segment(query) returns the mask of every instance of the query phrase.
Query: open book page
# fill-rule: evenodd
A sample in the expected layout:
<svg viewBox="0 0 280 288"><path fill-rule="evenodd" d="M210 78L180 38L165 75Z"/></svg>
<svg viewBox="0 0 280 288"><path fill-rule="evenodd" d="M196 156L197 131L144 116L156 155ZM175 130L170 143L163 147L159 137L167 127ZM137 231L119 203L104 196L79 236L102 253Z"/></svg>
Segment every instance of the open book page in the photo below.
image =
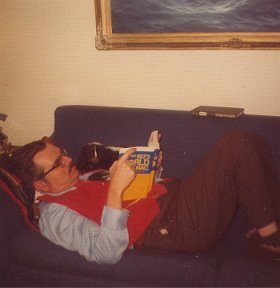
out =
<svg viewBox="0 0 280 288"><path fill-rule="evenodd" d="M152 148L156 150L157 149L159 150L160 149L159 138L160 136L158 131L156 130L154 131L152 131L148 140L148 147Z"/></svg>

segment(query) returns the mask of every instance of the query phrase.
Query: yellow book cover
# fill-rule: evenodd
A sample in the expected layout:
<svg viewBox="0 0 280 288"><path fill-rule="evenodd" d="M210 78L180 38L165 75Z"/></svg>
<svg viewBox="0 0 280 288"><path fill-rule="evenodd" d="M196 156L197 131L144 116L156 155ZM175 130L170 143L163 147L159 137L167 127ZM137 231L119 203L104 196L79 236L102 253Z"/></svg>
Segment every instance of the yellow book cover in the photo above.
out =
<svg viewBox="0 0 280 288"><path fill-rule="evenodd" d="M130 185L125 191L123 196L123 200L132 200L137 199L146 198L151 189L155 178L155 174L157 165L157 161L159 152L158 135L158 131L153 131L149 139L148 146L141 146L133 147L137 150L130 156L129 160L132 161L135 168L136 173L136 177ZM121 148L119 152L120 156L130 148Z"/></svg>

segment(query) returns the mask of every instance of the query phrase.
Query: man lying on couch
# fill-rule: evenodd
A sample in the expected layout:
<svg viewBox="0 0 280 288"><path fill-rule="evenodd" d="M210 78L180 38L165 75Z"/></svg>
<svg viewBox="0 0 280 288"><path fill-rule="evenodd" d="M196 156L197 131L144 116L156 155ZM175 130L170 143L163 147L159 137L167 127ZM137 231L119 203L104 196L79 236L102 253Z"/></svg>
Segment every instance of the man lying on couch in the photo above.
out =
<svg viewBox="0 0 280 288"><path fill-rule="evenodd" d="M40 217L39 224L41 233L51 241L70 250L76 251L90 261L113 264L120 260L125 250L129 248L142 249L155 249L193 252L206 251L223 238L231 222L238 204L245 208L252 228L247 235L249 244L254 255L261 256L274 261L280 261L280 232L276 221L279 213L279 185L269 148L261 136L234 129L222 137L199 165L192 175L181 183L169 184L155 184L148 198L135 201L122 201L122 195L135 177L135 172L128 159L135 149L128 150L119 160L114 162L110 169L110 181L88 181L82 177L64 150L52 144L41 140L30 143L18 149L14 154L8 166L9 171L19 177L27 187L32 187L44 194L40 198Z"/></svg>

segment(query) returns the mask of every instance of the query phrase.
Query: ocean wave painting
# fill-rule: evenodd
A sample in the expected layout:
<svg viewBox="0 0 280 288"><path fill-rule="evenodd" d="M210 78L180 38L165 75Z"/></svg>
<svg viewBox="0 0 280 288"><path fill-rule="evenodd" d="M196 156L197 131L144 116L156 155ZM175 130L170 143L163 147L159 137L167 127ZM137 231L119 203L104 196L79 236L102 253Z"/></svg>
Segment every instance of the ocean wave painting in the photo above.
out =
<svg viewBox="0 0 280 288"><path fill-rule="evenodd" d="M280 32L280 0L182 0L178 1L168 0L111 0L112 25L113 33L163 33L186 32Z"/></svg>

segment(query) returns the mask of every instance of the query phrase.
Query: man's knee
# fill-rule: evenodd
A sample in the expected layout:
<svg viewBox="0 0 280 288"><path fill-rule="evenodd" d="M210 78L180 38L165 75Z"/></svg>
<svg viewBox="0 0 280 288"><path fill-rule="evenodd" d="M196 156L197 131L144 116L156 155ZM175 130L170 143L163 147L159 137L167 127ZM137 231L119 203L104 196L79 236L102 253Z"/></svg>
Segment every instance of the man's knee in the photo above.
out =
<svg viewBox="0 0 280 288"><path fill-rule="evenodd" d="M225 138L227 138L227 140L236 145L241 144L244 146L244 145L255 146L258 144L263 143L265 142L264 138L259 134L255 132L248 131L244 129L239 128L235 128L231 130L225 135Z"/></svg>

